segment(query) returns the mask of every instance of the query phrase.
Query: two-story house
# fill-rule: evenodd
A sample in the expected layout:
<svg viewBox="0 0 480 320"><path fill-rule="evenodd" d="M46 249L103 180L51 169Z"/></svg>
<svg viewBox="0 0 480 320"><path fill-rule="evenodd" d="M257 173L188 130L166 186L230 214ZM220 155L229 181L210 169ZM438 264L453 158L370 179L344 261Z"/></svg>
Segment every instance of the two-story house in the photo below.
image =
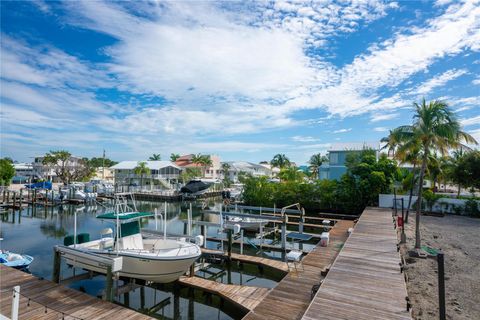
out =
<svg viewBox="0 0 480 320"><path fill-rule="evenodd" d="M328 156L329 162L321 165L319 169L319 179L340 180L343 174L347 173L346 161L348 154L366 149L371 149L375 150L378 158L380 148L378 143L364 142L359 143L340 143L332 145L328 152Z"/></svg>
<svg viewBox="0 0 480 320"><path fill-rule="evenodd" d="M182 169L170 161L123 161L109 168L114 171L114 179L116 184L123 185L161 185L169 187L171 181L178 181ZM149 172L142 175L135 173L135 168L142 162L144 162Z"/></svg>

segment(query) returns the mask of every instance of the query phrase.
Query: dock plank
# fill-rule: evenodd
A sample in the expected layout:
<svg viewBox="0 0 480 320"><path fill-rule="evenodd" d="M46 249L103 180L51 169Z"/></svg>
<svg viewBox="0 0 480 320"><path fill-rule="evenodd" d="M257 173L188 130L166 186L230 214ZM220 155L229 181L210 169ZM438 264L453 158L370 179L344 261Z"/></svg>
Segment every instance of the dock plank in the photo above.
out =
<svg viewBox="0 0 480 320"><path fill-rule="evenodd" d="M74 317L82 319L111 319L113 315L126 319L139 320L148 319L152 318L132 310L113 303L107 302L78 291L60 285L47 280L40 279L32 275L15 269L0 265L0 287L1 291L0 298L0 309L3 315L10 317L13 287L20 286L20 300L19 315L20 319L62 319L62 312L67 318Z"/></svg>
<svg viewBox="0 0 480 320"><path fill-rule="evenodd" d="M399 266L400 258L397 248L397 236L394 228L390 209L367 208L361 216L353 232L336 259L331 269L302 319L306 320L323 319L391 319L405 320L412 318L406 307L406 301L407 293L404 278Z"/></svg>
<svg viewBox="0 0 480 320"><path fill-rule="evenodd" d="M335 258L348 237L348 229L354 226L354 221L338 221L330 232L330 242L328 247L322 247L318 245L302 259L303 270L301 266L297 271L290 271L285 278L280 281L257 306L244 317L244 319L251 320L265 319L280 320L287 320L300 319L309 305L311 300L311 290L313 285L317 285L322 278L321 273L324 268L333 263Z"/></svg>

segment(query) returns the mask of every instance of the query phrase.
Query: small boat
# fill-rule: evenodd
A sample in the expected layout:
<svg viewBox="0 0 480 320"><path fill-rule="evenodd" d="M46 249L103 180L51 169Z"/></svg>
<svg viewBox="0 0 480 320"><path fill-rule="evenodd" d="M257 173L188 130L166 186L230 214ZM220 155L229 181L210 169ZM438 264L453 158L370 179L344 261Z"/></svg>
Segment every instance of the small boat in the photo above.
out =
<svg viewBox="0 0 480 320"><path fill-rule="evenodd" d="M255 231L259 230L261 226L265 226L268 222L262 219L258 219L247 217L226 216L225 225L226 228L233 228L235 224L239 224L241 228L248 231Z"/></svg>
<svg viewBox="0 0 480 320"><path fill-rule="evenodd" d="M191 180L184 186L180 189L180 192L187 195L192 196L194 196L199 195L204 193L209 189L211 185L204 182L200 180Z"/></svg>
<svg viewBox="0 0 480 320"><path fill-rule="evenodd" d="M0 263L6 266L12 267L18 269L27 269L34 259L34 258L28 255L24 255L11 252L2 250L0 252Z"/></svg>
<svg viewBox="0 0 480 320"><path fill-rule="evenodd" d="M100 239L90 241L90 235L79 237L83 234L78 235L78 241L74 244L75 236L65 239L64 244L68 246L70 250L64 254L67 264L105 274L105 268L98 262L104 257L113 258L122 257L122 265L119 275L121 276L159 283L168 283L176 280L183 275L201 254L201 249L197 244L188 242L186 240L168 239L165 233L164 237L143 238L140 229L140 220L155 216L150 213L137 211L135 205L131 208L123 196L117 194L115 199L116 207L115 212L100 214L97 218L115 223L116 236L112 229L108 228L102 231Z"/></svg>

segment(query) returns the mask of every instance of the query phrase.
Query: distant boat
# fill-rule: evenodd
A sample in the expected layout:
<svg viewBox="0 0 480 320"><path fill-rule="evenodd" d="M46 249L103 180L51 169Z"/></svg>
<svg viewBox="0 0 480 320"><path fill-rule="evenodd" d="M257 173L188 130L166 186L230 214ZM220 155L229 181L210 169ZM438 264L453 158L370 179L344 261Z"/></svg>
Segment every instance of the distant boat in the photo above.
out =
<svg viewBox="0 0 480 320"><path fill-rule="evenodd" d="M225 223L226 228L233 229L235 224L239 224L241 228L248 231L256 231L265 226L268 222L263 219L260 219L245 217L227 216L227 220L226 218Z"/></svg>
<svg viewBox="0 0 480 320"><path fill-rule="evenodd" d="M27 269L34 259L34 258L28 255L24 255L11 252L2 250L0 252L0 263L6 266L11 267L18 269Z"/></svg>
<svg viewBox="0 0 480 320"><path fill-rule="evenodd" d="M208 184L200 180L191 180L184 186L180 189L180 192L187 195L193 196L202 194L206 192L210 186L210 184Z"/></svg>

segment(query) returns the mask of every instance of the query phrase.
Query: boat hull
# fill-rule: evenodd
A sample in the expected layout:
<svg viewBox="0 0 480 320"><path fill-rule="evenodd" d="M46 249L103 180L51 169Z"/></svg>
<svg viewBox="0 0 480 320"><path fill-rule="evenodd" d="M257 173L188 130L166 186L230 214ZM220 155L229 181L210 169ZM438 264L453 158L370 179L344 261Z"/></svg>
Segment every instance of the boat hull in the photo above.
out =
<svg viewBox="0 0 480 320"><path fill-rule="evenodd" d="M96 255L104 256L109 258L122 257L122 267L119 273L120 277L126 277L159 283L167 283L175 281L186 272L199 256L200 255L191 256L180 259L171 259L155 258L139 257L138 255L120 254L118 255L114 252L107 253L97 251ZM73 256L65 255L66 262L70 265L104 274L106 273L106 269L96 264L84 259L79 259Z"/></svg>

